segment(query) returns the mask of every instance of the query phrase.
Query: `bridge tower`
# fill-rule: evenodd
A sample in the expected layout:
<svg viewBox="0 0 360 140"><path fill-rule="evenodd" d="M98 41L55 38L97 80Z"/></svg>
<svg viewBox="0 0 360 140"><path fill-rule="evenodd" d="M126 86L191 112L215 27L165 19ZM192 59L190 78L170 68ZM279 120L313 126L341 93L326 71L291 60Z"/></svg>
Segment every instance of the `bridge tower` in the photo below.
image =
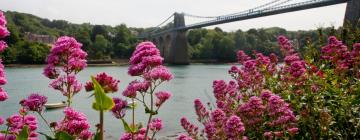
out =
<svg viewBox="0 0 360 140"><path fill-rule="evenodd" d="M346 13L345 12L344 24L344 26L346 22L348 22L352 24L354 26L359 22L360 14L360 0L351 0L347 2Z"/></svg>
<svg viewBox="0 0 360 140"><path fill-rule="evenodd" d="M166 59L165 61L171 64L185 64L183 65L189 64L188 49L186 34L186 30L175 30L170 33L171 35L170 50L170 54L167 61ZM182 13L175 13L174 16L174 28L181 27L185 26L185 21L184 14Z"/></svg>

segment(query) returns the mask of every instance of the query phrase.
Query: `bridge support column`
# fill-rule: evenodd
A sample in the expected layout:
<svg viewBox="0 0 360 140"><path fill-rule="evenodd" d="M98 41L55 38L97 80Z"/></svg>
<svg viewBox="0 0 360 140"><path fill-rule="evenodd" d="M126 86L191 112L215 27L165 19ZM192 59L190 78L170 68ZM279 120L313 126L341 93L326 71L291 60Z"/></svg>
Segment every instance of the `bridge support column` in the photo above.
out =
<svg viewBox="0 0 360 140"><path fill-rule="evenodd" d="M360 16L360 0L351 0L347 2L347 4L345 16L344 21L344 25L348 22L352 24L353 26L357 26L355 25L358 24Z"/></svg>
<svg viewBox="0 0 360 140"><path fill-rule="evenodd" d="M179 30L171 32L171 37L170 52L170 56L168 62L171 64L177 64L184 65L189 64L188 48L186 34L186 30L182 31L183 30ZM175 13L174 18L174 28L178 27L182 27L185 26L185 22L184 15L179 13Z"/></svg>

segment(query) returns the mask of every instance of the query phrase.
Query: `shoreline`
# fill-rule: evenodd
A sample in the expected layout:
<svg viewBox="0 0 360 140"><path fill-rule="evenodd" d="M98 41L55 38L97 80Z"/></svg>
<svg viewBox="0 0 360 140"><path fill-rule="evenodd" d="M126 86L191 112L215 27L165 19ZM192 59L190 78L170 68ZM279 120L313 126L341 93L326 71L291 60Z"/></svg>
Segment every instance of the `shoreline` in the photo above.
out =
<svg viewBox="0 0 360 140"><path fill-rule="evenodd" d="M128 61L112 61L112 63L91 63L86 65L89 67L95 67L112 66L127 66L129 65ZM189 66L190 65L198 65L215 64L230 64L228 65L238 64L235 62L222 62L211 60L190 60ZM39 67L43 67L47 64L4 64L5 67L12 68L26 68ZM171 64L165 64L168 65L173 65Z"/></svg>

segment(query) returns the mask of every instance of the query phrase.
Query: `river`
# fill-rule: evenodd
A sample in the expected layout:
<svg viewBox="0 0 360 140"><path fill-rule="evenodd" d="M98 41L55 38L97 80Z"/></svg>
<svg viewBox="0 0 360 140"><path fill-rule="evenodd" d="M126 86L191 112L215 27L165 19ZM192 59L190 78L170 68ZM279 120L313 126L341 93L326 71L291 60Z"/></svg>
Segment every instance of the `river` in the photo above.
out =
<svg viewBox="0 0 360 140"><path fill-rule="evenodd" d="M167 136L176 134L183 131L179 121L181 117L185 116L189 118L192 122L196 122L196 117L193 106L194 99L199 98L205 103L208 102L214 102L212 91L212 81L219 79L229 80L230 78L227 72L231 65L220 64L222 65L202 65L173 66L169 66L170 70L174 75L174 79L171 81L163 84L157 89L170 91L173 95L171 99L165 103L156 117L162 118L164 125L164 129L159 132L159 136ZM11 67L13 68L5 68L7 76L8 82L4 87L9 94L10 98L4 102L0 102L0 116L7 117L17 112L20 106L18 102L32 93L39 93L48 97L48 102L51 103L67 100L59 92L54 90L48 86L50 80L42 75L42 67L18 68ZM127 76L127 66L107 66L105 67L89 67L79 73L78 78L83 84L90 79L90 75L94 75L100 72L105 72L113 76L121 81L119 85L119 92L111 94L109 95L115 97L122 97L121 93L130 81L134 80L136 77ZM74 98L72 106L77 110L86 114L92 126L91 128L94 132L95 127L94 126L98 121L98 112L92 110L91 105L94 99L88 97L90 93L85 92L84 87L81 92L77 94ZM124 132L123 127L121 122L113 117L110 112L105 112L105 127L106 139L114 139L118 140L121 134ZM58 110L45 111L45 118L51 121L55 121L60 120L63 116L62 109ZM136 111L136 120L139 121L145 122L144 109L140 106ZM48 130L44 123L39 119L40 124L39 131L44 132L48 131ZM130 121L130 113L128 110L126 120Z"/></svg>

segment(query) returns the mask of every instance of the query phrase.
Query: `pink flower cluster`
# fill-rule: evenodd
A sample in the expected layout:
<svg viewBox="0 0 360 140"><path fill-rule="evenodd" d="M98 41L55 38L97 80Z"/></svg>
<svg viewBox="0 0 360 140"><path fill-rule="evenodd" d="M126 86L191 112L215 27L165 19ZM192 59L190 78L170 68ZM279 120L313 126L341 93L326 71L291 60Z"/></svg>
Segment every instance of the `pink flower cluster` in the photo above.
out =
<svg viewBox="0 0 360 140"><path fill-rule="evenodd" d="M157 100L155 104L158 108L166 101L171 97L171 93L167 91L160 91L156 93L155 94L156 98L157 96Z"/></svg>
<svg viewBox="0 0 360 140"><path fill-rule="evenodd" d="M60 91L63 95L68 97L72 96L80 91L82 86L76 79L75 75L86 67L86 59L87 53L81 49L82 44L78 43L73 37L63 36L58 39L52 47L51 51L46 60L48 65L44 69L43 74L47 77L51 79L56 79L49 85L53 88ZM62 76L60 76L61 72L62 70L65 74ZM55 66L62 66L61 70Z"/></svg>
<svg viewBox="0 0 360 140"><path fill-rule="evenodd" d="M130 133L125 133L121 136L120 140L150 140L150 139L149 137L145 138L146 128L141 128L138 132L134 133L134 139L132 139L132 134Z"/></svg>
<svg viewBox="0 0 360 140"><path fill-rule="evenodd" d="M45 104L46 104L47 100L47 98L48 97L44 96L34 93L32 93L28 98L21 101L20 102L20 103L26 110L38 112L40 113L43 109Z"/></svg>
<svg viewBox="0 0 360 140"><path fill-rule="evenodd" d="M124 117L125 116L126 108L128 104L127 101L120 98L113 98L113 100L115 104L113 108L112 107L111 111L115 118L119 119Z"/></svg>
<svg viewBox="0 0 360 140"><path fill-rule="evenodd" d="M137 80L135 80L129 83L129 84L123 92L122 95L129 98L134 98L136 97L136 93L138 92L142 93L147 91L149 88L151 84L149 81L143 81L141 82Z"/></svg>
<svg viewBox="0 0 360 140"><path fill-rule="evenodd" d="M21 131L24 127L25 126L27 126L29 130L29 136L28 140L38 140L37 135L38 137L38 133L36 131L38 127L37 125L38 123L36 117L32 115L22 115L17 114L10 116L7 120L7 124L6 124L9 128L10 135L9 136L8 134L6 139L13 139L15 140L15 138ZM0 137L1 139L1 135ZM5 140L5 138L3 139Z"/></svg>
<svg viewBox="0 0 360 140"><path fill-rule="evenodd" d="M156 92L157 87L164 82L169 81L174 77L169 70L163 65L163 59L160 55L160 52L152 42L143 42L138 44L130 59L130 65L128 70L128 74L132 76L138 76L142 78L141 80L135 80L129 83L125 90L122 93L123 96L130 98L137 101L141 102L145 109L145 112L149 114L149 118L145 129L143 131L142 129L137 132L125 133L121 138L121 140L128 140L133 139L140 140L149 139L154 139L155 134L163 128L162 120L158 119L151 119L153 115L157 115L160 108L171 96L171 93L167 91L160 91ZM150 96L150 101L145 100L145 96ZM150 138L149 135L150 130L153 136ZM140 95L140 97L136 96Z"/></svg>
<svg viewBox="0 0 360 140"><path fill-rule="evenodd" d="M95 78L96 80L101 86L104 89L105 93L110 93L117 92L118 90L118 85L120 82L120 80L117 80L104 72L97 74ZM86 91L88 92L93 90L94 89L93 84L91 81L88 81L85 86Z"/></svg>
<svg viewBox="0 0 360 140"><path fill-rule="evenodd" d="M188 134L188 135L194 139L196 139L199 132L199 130L198 126L195 125L190 123L187 119L188 118L182 117L184 118L181 118L180 122L182 127L183 127Z"/></svg>
<svg viewBox="0 0 360 140"><path fill-rule="evenodd" d="M56 79L51 82L50 85L53 89L58 90L65 96L70 96L70 94L75 94L81 91L82 85L76 78L75 75L71 74L66 76L67 75L60 76Z"/></svg>
<svg viewBox="0 0 360 140"><path fill-rule="evenodd" d="M128 72L131 76L136 76L141 75L145 73L150 69L157 66L162 65L163 58L160 56L160 52L152 42L143 42L139 44L138 44L130 59L130 66Z"/></svg>
<svg viewBox="0 0 360 140"><path fill-rule="evenodd" d="M163 128L162 120L158 118L154 118L154 120L153 118L149 125L150 130L154 132L155 133L159 131Z"/></svg>
<svg viewBox="0 0 360 140"><path fill-rule="evenodd" d="M227 138L232 139L237 139L241 138L243 134L245 131L245 129L243 123L242 123L240 118L238 116L234 115L232 115L232 117L231 115L227 121L226 120L224 131L225 129L225 133L227 136Z"/></svg>
<svg viewBox="0 0 360 140"><path fill-rule="evenodd" d="M224 93L220 96L216 94L217 102L222 101L225 105L229 101L231 102L231 106L221 106L212 111L209 116L205 108L202 104L200 100L195 100L195 107L196 113L200 119L199 120L204 126L204 131L206 134L207 139L211 140L222 139L248 139L249 135L252 138L261 135L265 137L270 134L276 133L275 137L281 138L280 133L283 134L288 133L294 135L297 133L296 120L295 116L290 107L280 96L274 94L268 90L263 90L260 97L256 96L251 96L248 100L241 98L236 101L232 96L228 96L229 93L225 82L219 80L215 82L214 90L215 94ZM186 118L181 118L181 124L191 138L197 138L197 132L198 127L190 123ZM278 131L271 132L276 129ZM231 98L230 100L225 98ZM195 127L196 131L193 131Z"/></svg>
<svg viewBox="0 0 360 140"><path fill-rule="evenodd" d="M332 36L328 38L328 44L322 48L321 53L322 51L322 59L327 60L329 60L331 63L335 68L335 72L339 73L345 73L353 67L357 76L360 76L360 70L359 72L360 66L360 44L356 42L353 46L352 51L350 51L346 45L345 45L335 37L333 36Z"/></svg>
<svg viewBox="0 0 360 140"><path fill-rule="evenodd" d="M206 108L200 100L201 99L195 99L194 103L194 107L197 115L198 117L198 121L200 122L204 122L208 119L209 115L209 113Z"/></svg>
<svg viewBox="0 0 360 140"><path fill-rule="evenodd" d="M7 29L6 25L7 23L6 18L3 12L1 10L0 13L0 38L3 38L10 35L10 33ZM0 47L1 48L3 48L3 46ZM0 50L3 51L3 49Z"/></svg>
<svg viewBox="0 0 360 140"><path fill-rule="evenodd" d="M55 128L56 130L54 131L62 131L67 133L77 138L78 139L87 140L91 139L91 138L93 134L89 131L90 126L84 113L78 112L73 109L69 107L68 107L64 109L64 113L65 115L64 119L56 124Z"/></svg>
<svg viewBox="0 0 360 140"><path fill-rule="evenodd" d="M186 135L182 134L181 134L175 139L178 140L194 140L194 139Z"/></svg>
<svg viewBox="0 0 360 140"><path fill-rule="evenodd" d="M166 67L160 65L160 66L155 67L146 73L144 74L144 78L149 81L154 81L158 80L163 81L168 81L172 79L173 77L173 76L170 72Z"/></svg>
<svg viewBox="0 0 360 140"><path fill-rule="evenodd" d="M284 36L279 36L278 38L278 42L283 55L285 56L284 60L286 65L281 68L284 75L282 78L283 81L294 81L299 82L303 81L305 77L306 69L305 61L301 60L301 59L288 39ZM289 77L286 73L289 73L290 75Z"/></svg>
<svg viewBox="0 0 360 140"><path fill-rule="evenodd" d="M239 68L236 66L232 66L230 70L229 69L229 74L237 81L239 90L242 91L247 91L248 93L259 92L254 90L261 89L264 85L264 76L268 75L273 76L277 70L276 68L277 64L277 58L275 54L271 54L270 57L266 56L261 53L258 53L254 52L255 58L256 59L253 59L242 51L238 51L237 55L238 57L238 62L243 66ZM259 81L257 82L252 82L254 81ZM246 90L249 89L251 90Z"/></svg>
<svg viewBox="0 0 360 140"><path fill-rule="evenodd" d="M7 29L6 25L7 23L4 13L1 10L0 12L0 39L4 38L10 35L10 33ZM4 66L2 63L2 61L0 58L0 84L1 86L6 84L7 82L5 73ZM8 99L8 95L6 91L1 87L0 88L0 102L5 100ZM8 47L6 42L2 40L0 40L0 53L1 53Z"/></svg>

